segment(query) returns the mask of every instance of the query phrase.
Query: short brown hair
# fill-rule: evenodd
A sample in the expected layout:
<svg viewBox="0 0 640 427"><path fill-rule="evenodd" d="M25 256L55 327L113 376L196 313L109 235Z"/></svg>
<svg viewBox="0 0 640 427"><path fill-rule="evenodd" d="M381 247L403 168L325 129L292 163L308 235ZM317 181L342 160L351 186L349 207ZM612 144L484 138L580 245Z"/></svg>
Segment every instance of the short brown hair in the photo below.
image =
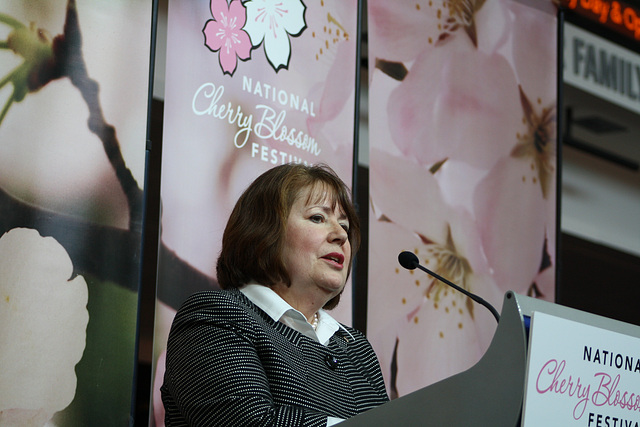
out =
<svg viewBox="0 0 640 427"><path fill-rule="evenodd" d="M222 289L237 288L253 280L265 286L271 286L282 281L289 286L291 282L282 260L282 252L284 244L285 229L291 208L297 197L307 188L314 189L308 194L311 199L316 193L317 185L331 195L333 207L338 206L343 210L349 222L348 237L352 250L349 268L360 243L360 227L356 210L351 200L351 193L346 185L329 166L322 164L310 166L299 164L285 164L273 168L260 175L243 193L238 200L230 216L223 234L221 252L217 262L217 279ZM339 295L326 303L324 308L330 309L338 305Z"/></svg>

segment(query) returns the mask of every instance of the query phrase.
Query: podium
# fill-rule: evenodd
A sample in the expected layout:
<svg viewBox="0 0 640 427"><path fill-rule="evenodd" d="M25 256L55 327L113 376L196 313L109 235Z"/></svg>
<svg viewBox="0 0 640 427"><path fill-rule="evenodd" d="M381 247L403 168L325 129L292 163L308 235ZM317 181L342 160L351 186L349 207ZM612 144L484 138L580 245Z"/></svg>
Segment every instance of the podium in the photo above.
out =
<svg viewBox="0 0 640 427"><path fill-rule="evenodd" d="M500 321L488 349L479 362L467 370L380 406L340 423L340 426L350 427L365 426L438 426L511 427L520 426L525 392L528 350L528 337L531 318L534 312L540 312L582 324L640 339L640 327L536 299L516 294L510 291L505 294Z"/></svg>

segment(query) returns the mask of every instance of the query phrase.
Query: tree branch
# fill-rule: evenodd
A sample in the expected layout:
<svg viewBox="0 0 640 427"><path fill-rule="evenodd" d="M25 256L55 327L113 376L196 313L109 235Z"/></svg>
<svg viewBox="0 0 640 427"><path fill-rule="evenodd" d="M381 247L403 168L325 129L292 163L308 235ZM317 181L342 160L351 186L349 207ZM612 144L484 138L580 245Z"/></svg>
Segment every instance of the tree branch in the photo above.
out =
<svg viewBox="0 0 640 427"><path fill-rule="evenodd" d="M140 258L141 232L90 223L81 219L36 207L15 198L0 188L0 236L11 229L19 227L36 229L43 237L50 236L54 238L65 248L73 262L74 274L91 275L105 281L110 281L138 293L140 284ZM170 306L177 309L190 294L200 290L220 288L216 281L198 270L180 258L163 244L159 249L160 267L159 278L172 284L172 286L159 286L159 299Z"/></svg>
<svg viewBox="0 0 640 427"><path fill-rule="evenodd" d="M63 33L55 37L53 41L53 47L54 55L52 61L37 69L29 80L30 90L35 91L52 80L63 77L68 77L73 85L79 90L89 110L88 129L97 135L102 142L105 153L116 174L118 180L127 198L130 216L129 225L131 230L141 230L142 226L143 198L143 193L133 175L124 160L114 126L107 123L102 112L99 96L99 86L97 82L89 77L82 52L82 39L75 0L69 0L67 10Z"/></svg>

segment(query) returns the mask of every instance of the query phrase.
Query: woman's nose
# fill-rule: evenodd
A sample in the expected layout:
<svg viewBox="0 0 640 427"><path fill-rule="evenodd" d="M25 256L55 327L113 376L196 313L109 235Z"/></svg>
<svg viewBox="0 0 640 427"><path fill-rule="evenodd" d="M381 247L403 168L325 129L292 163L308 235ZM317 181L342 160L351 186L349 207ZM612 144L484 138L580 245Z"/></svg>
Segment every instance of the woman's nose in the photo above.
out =
<svg viewBox="0 0 640 427"><path fill-rule="evenodd" d="M339 241L341 245L342 244L348 239L348 234L341 224L337 222L333 222L332 226L332 230L328 238L332 241Z"/></svg>

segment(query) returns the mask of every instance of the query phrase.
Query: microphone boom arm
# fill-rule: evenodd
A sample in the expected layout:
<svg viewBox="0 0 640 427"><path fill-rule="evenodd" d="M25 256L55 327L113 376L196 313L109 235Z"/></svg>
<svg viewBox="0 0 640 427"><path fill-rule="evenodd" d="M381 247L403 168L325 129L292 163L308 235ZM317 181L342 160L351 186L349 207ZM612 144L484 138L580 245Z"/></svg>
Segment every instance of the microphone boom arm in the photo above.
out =
<svg viewBox="0 0 640 427"><path fill-rule="evenodd" d="M416 255L407 251L402 251L398 258L401 265L405 268L411 270L418 268L442 282L446 284L470 298L474 301L486 307L493 315L498 323L500 319L500 316L496 309L484 299L464 289L432 271L424 267L420 264Z"/></svg>

